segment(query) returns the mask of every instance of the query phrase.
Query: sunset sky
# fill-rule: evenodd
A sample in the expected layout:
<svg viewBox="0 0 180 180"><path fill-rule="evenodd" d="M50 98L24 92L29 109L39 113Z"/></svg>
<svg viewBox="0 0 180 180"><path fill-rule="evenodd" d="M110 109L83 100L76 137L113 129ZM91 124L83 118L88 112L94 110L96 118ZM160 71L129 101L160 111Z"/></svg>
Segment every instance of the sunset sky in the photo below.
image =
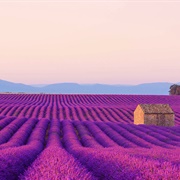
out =
<svg viewBox="0 0 180 180"><path fill-rule="evenodd" d="M152 82L180 82L180 1L167 1L163 0L141 1L131 0L133 1L93 0L66 0L53 1L41 0L28 0L20 1L16 0L6 1L0 0L0 79L28 84L42 84L66 82L85 83L124 84L136 84Z"/></svg>

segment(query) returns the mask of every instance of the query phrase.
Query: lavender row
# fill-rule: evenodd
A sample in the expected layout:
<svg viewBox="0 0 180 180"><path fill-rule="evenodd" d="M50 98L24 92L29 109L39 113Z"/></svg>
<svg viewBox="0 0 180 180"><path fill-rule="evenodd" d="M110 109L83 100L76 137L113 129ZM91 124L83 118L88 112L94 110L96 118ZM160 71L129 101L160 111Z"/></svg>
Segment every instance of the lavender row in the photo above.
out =
<svg viewBox="0 0 180 180"><path fill-rule="evenodd" d="M2 118L0 122L0 130L1 130L15 119L15 117L9 117L1 116Z"/></svg>
<svg viewBox="0 0 180 180"><path fill-rule="evenodd" d="M22 125L27 119L25 118L18 118L14 120L4 128L0 131L0 144L2 144L8 141L11 137ZM4 120L8 120L10 119L6 119Z"/></svg>
<svg viewBox="0 0 180 180"><path fill-rule="evenodd" d="M149 150L141 148L133 149L129 149L125 151L127 154L133 157L144 158L148 160L158 160L160 162L168 162L172 163L172 165L176 166L180 166L180 156L179 151L180 153L180 148L168 149L157 147L153 147L155 148L147 149Z"/></svg>
<svg viewBox="0 0 180 180"><path fill-rule="evenodd" d="M145 128L148 126L140 125L139 126L135 126L134 128L144 133L149 135L151 137L155 139L155 141L159 142L164 146L162 147L166 147L179 146L179 143L174 141L170 138L166 137L168 136L163 135L160 133L155 132L152 130L148 128ZM129 126L133 126L135 125L131 125Z"/></svg>
<svg viewBox="0 0 180 180"><path fill-rule="evenodd" d="M21 180L40 179L87 179L91 180L96 179L86 168L79 163L77 159L76 159L71 155L64 149L62 149L62 144L60 143L61 129L61 124L59 120L52 120L50 125L49 134L46 147L33 163L26 171L25 173L21 175L19 179ZM66 123L63 123L65 127L63 128L72 128L72 127L69 123L65 122Z"/></svg>
<svg viewBox="0 0 180 180"><path fill-rule="evenodd" d="M114 141L101 130L95 123L86 121L85 123L84 121L84 124L89 131L98 143L104 147L115 147L113 146L117 147L119 145Z"/></svg>
<svg viewBox="0 0 180 180"><path fill-rule="evenodd" d="M68 149L70 149L76 147L83 147L83 146L80 141L80 137L78 131L75 131L74 127L73 126L72 122L64 120L63 122L62 120L62 127L63 133L62 142L64 147Z"/></svg>
<svg viewBox="0 0 180 180"><path fill-rule="evenodd" d="M16 118L18 119L12 120L15 118L11 117L0 120L0 124L6 123L6 125L0 132L1 137L0 138L0 149L15 146L19 146L23 145L32 139L37 141L44 137L49 140L45 146L51 146L51 145L63 147L63 144L69 143L73 146L78 144L78 146L85 147L97 148L104 147L113 147L120 146L125 148L140 147L146 148L150 148L158 146L167 148L171 148L180 147L179 138L180 140L179 128L177 125L176 129L162 127L160 128L152 126L138 125L140 126L108 122L72 121L65 120L61 121L54 119L50 121L46 119L41 119L37 125L36 124L38 120L36 119ZM42 138L41 135L43 130L44 134ZM34 131L35 129L39 129L38 131Z"/></svg>
<svg viewBox="0 0 180 180"><path fill-rule="evenodd" d="M119 179L126 180L130 180L135 179L133 180L150 179L162 179L166 180L173 179L179 179L180 177L180 165L178 164L174 164L170 161L166 161L159 159L157 160L156 158L148 159L142 156L136 157L138 156L132 156L132 154L126 152L119 148L113 148L104 149L103 151L100 149L91 149L89 148L85 149L81 148L71 149L71 153L85 166L99 179L110 180L108 179L119 180ZM162 149L161 154L164 153ZM137 151L141 149L135 149ZM151 151L148 153L152 153Z"/></svg>
<svg viewBox="0 0 180 180"><path fill-rule="evenodd" d="M173 141L177 141L177 143L180 142L180 137L176 131L176 128L173 132L172 130L171 133L168 132L170 128L164 127L166 128L160 128L156 126L148 126L148 130L149 128L150 130L155 132L156 133L160 134L162 136L166 137L167 139L165 140L169 141L167 140ZM180 126L179 129L180 131Z"/></svg>
<svg viewBox="0 0 180 180"><path fill-rule="evenodd" d="M127 148L130 148L135 147L137 146L133 143L129 141L125 138L122 136L121 136L109 126L104 123L98 122L96 123L101 130L106 134L114 141L120 146Z"/></svg>
<svg viewBox="0 0 180 180"><path fill-rule="evenodd" d="M152 146L141 138L140 138L137 136L133 134L127 130L121 127L120 124L108 123L106 124L109 126L121 136L123 137L137 146L145 148L149 148L152 147Z"/></svg>
<svg viewBox="0 0 180 180"><path fill-rule="evenodd" d="M17 180L20 175L20 174L24 173L25 169L34 161L39 153L44 149L45 141L45 136L47 128L49 121L45 119L46 120L40 120L37 124L33 131L33 132L30 137L27 144L22 146L18 147L7 148L0 151L0 165L1 163L0 170L0 179L3 180L11 179L12 180Z"/></svg>
<svg viewBox="0 0 180 180"><path fill-rule="evenodd" d="M52 120L50 124L50 128L48 134L47 144L46 147L62 147L61 138L62 138L61 125L60 121L56 119L57 120Z"/></svg>
<svg viewBox="0 0 180 180"><path fill-rule="evenodd" d="M138 103L169 103L175 111L175 121L176 125L180 125L180 118L178 113L180 109L178 108L180 104L180 98L171 96L162 96L140 95L58 95L26 94L11 94L7 95L1 94L0 103L0 115L5 116L10 116L32 118L44 118L51 119L68 120L91 121L99 121L108 122L106 121L114 122L129 123L133 123L133 111Z"/></svg>
<svg viewBox="0 0 180 180"><path fill-rule="evenodd" d="M41 142L43 144L43 148L46 144L45 137L46 135L49 123L49 120L47 119L43 119L39 120L39 121L32 132L31 135L28 140L27 143L28 144Z"/></svg>
<svg viewBox="0 0 180 180"><path fill-rule="evenodd" d="M52 105L57 103L57 101L60 101L59 105L61 105L65 104L69 106L73 106L77 104L86 105L98 104L102 104L106 106L107 104L112 105L123 105L126 103L130 103L134 104L141 103L164 103L168 101L172 104L178 104L179 98L179 97L168 96L164 95L165 96L155 95L52 95L32 94L28 94L30 95L24 94L8 94L10 95L5 94L1 94L1 102L7 102L8 99L11 103L13 102L16 104L20 103L26 105L46 105L48 101L48 104Z"/></svg>
<svg viewBox="0 0 180 180"><path fill-rule="evenodd" d="M12 108L9 112L11 113L2 113L2 116L7 115L9 115L21 118L21 117L32 118L45 118L50 119L69 120L90 121L94 121L113 122L119 122L127 124L128 123L133 123L132 113L128 113L123 110L115 108L113 109L112 107L108 109L103 108L99 108L77 107L62 107L58 109L58 107L42 106L36 106L28 107L24 106L26 107L13 107L17 109L13 109L14 113L11 112ZM176 125L179 123L177 118L175 119Z"/></svg>
<svg viewBox="0 0 180 180"><path fill-rule="evenodd" d="M78 121L74 121L74 123L73 123L75 127L78 132L80 138L81 144L85 147L97 148L101 148L102 147L95 139L89 131L82 123Z"/></svg>
<svg viewBox="0 0 180 180"><path fill-rule="evenodd" d="M1 145L0 144L0 149L3 149L11 147L15 147L20 146L25 144L33 129L38 121L37 119L28 119L14 134L9 140L9 141Z"/></svg>
<svg viewBox="0 0 180 180"><path fill-rule="evenodd" d="M25 173L20 175L19 178L20 180L45 179L43 180L54 179L60 179L65 180L72 179L77 180L81 179L88 180L96 180L97 178L90 172L76 159L70 154L68 152L61 148L55 147L49 147L44 150L27 170Z"/></svg>
<svg viewBox="0 0 180 180"><path fill-rule="evenodd" d="M12 180L17 180L19 175L24 172L25 169L35 160L37 156L42 150L42 146L39 142L38 144L29 145L18 147L8 148L0 151L0 165L1 163L0 170L0 179L3 180L11 179Z"/></svg>

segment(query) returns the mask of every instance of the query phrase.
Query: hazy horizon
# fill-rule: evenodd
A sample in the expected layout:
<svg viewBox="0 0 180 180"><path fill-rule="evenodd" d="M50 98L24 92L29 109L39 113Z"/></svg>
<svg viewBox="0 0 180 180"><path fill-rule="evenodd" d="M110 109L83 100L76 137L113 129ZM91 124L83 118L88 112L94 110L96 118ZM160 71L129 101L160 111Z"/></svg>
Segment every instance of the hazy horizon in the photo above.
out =
<svg viewBox="0 0 180 180"><path fill-rule="evenodd" d="M151 84L158 83L156 84L161 83L165 83L176 84L180 84L180 82L169 82L165 81L157 82L158 81L150 82L145 82L134 84L116 84L100 83L86 83L70 82L71 81L67 82L56 82L44 84L40 83L35 84L31 84L20 82L8 81L10 80L4 79L0 79L0 80L9 82L14 83L22 84L27 85L29 85L35 87L42 87L53 84L62 84L60 83L64 84L62 83L67 84L65 83L69 84L73 83L71 84L87 85L94 85L99 84L104 85L108 85L117 86L115 85L119 86L117 85L126 86L134 86L144 84Z"/></svg>
<svg viewBox="0 0 180 180"><path fill-rule="evenodd" d="M180 20L180 1L91 1L37 1L10 1L0 1L0 21L1 25L0 34L0 79L18 83L31 84L48 84L68 82L72 82L82 84L120 84L131 85L144 83L163 82L170 82L174 83L179 82L180 58Z"/></svg>

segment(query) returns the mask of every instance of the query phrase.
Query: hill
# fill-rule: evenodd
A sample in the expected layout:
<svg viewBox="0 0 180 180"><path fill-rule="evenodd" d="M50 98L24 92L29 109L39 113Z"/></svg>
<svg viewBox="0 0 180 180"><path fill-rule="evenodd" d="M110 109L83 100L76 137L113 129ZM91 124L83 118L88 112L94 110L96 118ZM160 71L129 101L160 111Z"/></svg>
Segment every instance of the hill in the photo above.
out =
<svg viewBox="0 0 180 180"><path fill-rule="evenodd" d="M59 83L47 85L41 87L40 85L36 86L28 85L20 83L15 83L3 80L0 80L0 92L9 92L16 93L20 92L27 93L50 93L73 94L135 94L164 95L168 95L169 93L169 87L174 83L165 82L145 83L137 85L118 85L98 84L87 84L67 83Z"/></svg>

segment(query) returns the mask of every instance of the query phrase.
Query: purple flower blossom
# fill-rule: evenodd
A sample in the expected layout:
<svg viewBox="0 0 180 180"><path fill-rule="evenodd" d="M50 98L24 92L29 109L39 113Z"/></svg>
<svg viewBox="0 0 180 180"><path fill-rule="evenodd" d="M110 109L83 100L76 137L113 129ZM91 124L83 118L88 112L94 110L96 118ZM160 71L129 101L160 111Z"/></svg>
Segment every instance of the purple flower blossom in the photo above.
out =
<svg viewBox="0 0 180 180"><path fill-rule="evenodd" d="M33 180L39 179L48 180L52 179L75 180L91 180L95 179L110 180L133 180L151 179L155 180L159 179L168 180L180 179L180 96L130 95L88 95L28 94L0 94L0 180ZM133 125L133 112L138 103L169 103L175 113L175 127L167 127L140 125Z"/></svg>

